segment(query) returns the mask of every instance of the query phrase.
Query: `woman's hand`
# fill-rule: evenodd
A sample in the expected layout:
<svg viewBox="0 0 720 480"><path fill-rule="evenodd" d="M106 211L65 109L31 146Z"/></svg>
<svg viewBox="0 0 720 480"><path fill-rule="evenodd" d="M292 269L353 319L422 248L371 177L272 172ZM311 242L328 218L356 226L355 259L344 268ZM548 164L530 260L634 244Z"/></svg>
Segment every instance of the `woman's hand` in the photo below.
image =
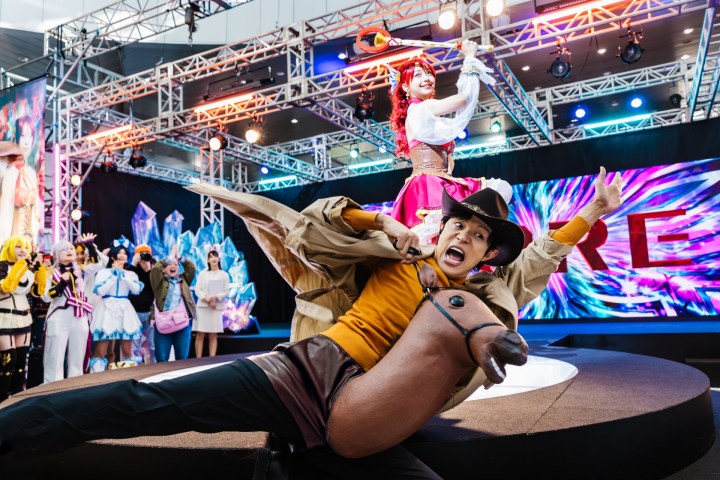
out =
<svg viewBox="0 0 720 480"><path fill-rule="evenodd" d="M461 49L462 54L466 57L475 57L477 53L478 49L478 44L474 41L467 39L462 42Z"/></svg>
<svg viewBox="0 0 720 480"><path fill-rule="evenodd" d="M420 240L416 233L395 219L385 214L377 214L375 221L376 225L385 233L403 258L402 263L412 263L420 253Z"/></svg>

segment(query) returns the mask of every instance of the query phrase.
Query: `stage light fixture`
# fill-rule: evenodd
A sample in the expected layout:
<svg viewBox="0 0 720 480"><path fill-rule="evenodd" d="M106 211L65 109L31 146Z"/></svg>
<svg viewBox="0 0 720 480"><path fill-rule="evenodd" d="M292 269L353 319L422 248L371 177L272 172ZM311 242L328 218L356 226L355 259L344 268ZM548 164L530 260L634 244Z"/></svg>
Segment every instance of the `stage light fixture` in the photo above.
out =
<svg viewBox="0 0 720 480"><path fill-rule="evenodd" d="M78 209L73 209L70 214L72 221L77 222L81 220L83 216L83 214L82 210Z"/></svg>
<svg viewBox="0 0 720 480"><path fill-rule="evenodd" d="M578 106L574 109L573 114L573 116L577 119L583 119L587 114L587 110L582 106Z"/></svg>
<svg viewBox="0 0 720 480"><path fill-rule="evenodd" d="M363 122L367 120L372 118L374 114L374 110L372 104L374 97L370 91L369 93L364 86L360 95L357 99L354 115L357 119Z"/></svg>
<svg viewBox="0 0 720 480"><path fill-rule="evenodd" d="M487 0L486 5L486 10L487 14L491 17L496 17L500 15L503 11L504 7L504 0Z"/></svg>
<svg viewBox="0 0 720 480"><path fill-rule="evenodd" d="M115 173L117 170L117 165L113 158L110 156L104 160L100 167L103 172L109 174Z"/></svg>
<svg viewBox="0 0 720 480"><path fill-rule="evenodd" d="M489 128L492 133L498 133L502 130L502 126L499 120L496 120L491 123L490 128Z"/></svg>
<svg viewBox="0 0 720 480"><path fill-rule="evenodd" d="M245 138L248 143L254 144L258 142L262 137L262 121L254 116L253 115L252 120L249 124L245 133Z"/></svg>
<svg viewBox="0 0 720 480"><path fill-rule="evenodd" d="M643 54L644 50L641 46L640 43L643 37L642 31L638 32L632 31L628 25L628 33L625 35L619 36L619 38L628 38L628 43L623 47L618 46L618 52L617 57L621 58L621 61L629 65L638 61L639 61Z"/></svg>
<svg viewBox="0 0 720 480"><path fill-rule="evenodd" d="M387 152L387 146L385 144L381 144L378 148L378 152L383 154Z"/></svg>
<svg viewBox="0 0 720 480"><path fill-rule="evenodd" d="M147 165L147 161L146 157L142 153L143 149L139 147L135 147L132 152L129 161L130 166L135 169L142 168Z"/></svg>
<svg viewBox="0 0 720 480"><path fill-rule="evenodd" d="M359 154L359 150L358 150L357 146L352 146L354 147L351 147L349 155L350 155L350 158L354 159L358 158Z"/></svg>
<svg viewBox="0 0 720 480"><path fill-rule="evenodd" d="M82 178L81 176L77 174L73 174L70 179L71 186L72 185L76 187L81 185L82 183Z"/></svg>
<svg viewBox="0 0 720 480"><path fill-rule="evenodd" d="M631 99L630 103L631 107L636 109L641 107L643 104L643 99L637 96L635 96Z"/></svg>
<svg viewBox="0 0 720 480"><path fill-rule="evenodd" d="M670 95L669 99L668 99L671 105L675 108L680 108L680 107L682 103L682 97L679 93L674 93Z"/></svg>
<svg viewBox="0 0 720 480"><path fill-rule="evenodd" d="M440 13L437 22L439 27L444 30L448 30L452 28L455 24L458 18L457 11L457 6L456 1L449 1L441 6Z"/></svg>
<svg viewBox="0 0 720 480"><path fill-rule="evenodd" d="M218 132L212 137L211 137L208 143L210 149L214 151L224 150L227 146L227 139L222 133Z"/></svg>
<svg viewBox="0 0 720 480"><path fill-rule="evenodd" d="M263 165L260 169L260 171L263 175L267 175L269 172L269 171L268 167L264 166Z"/></svg>
<svg viewBox="0 0 720 480"><path fill-rule="evenodd" d="M457 139L462 140L466 139L468 135L467 129L463 129L463 131L462 131L458 134Z"/></svg>
<svg viewBox="0 0 720 480"><path fill-rule="evenodd" d="M548 70L549 73L554 77L561 80L569 77L572 69L571 61L571 51L567 48L561 46L560 41L558 41L556 52L551 52L550 55L556 55L556 59L551 64Z"/></svg>

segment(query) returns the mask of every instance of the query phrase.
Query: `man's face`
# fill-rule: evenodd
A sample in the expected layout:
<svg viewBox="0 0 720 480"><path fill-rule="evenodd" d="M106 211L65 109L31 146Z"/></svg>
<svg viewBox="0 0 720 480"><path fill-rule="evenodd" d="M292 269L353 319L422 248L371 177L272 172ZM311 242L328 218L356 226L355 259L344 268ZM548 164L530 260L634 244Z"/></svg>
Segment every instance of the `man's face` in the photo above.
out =
<svg viewBox="0 0 720 480"><path fill-rule="evenodd" d="M178 275L179 268L178 263L176 260L171 260L167 265L164 270L165 274L171 277L174 277Z"/></svg>
<svg viewBox="0 0 720 480"><path fill-rule="evenodd" d="M464 279L473 268L483 261L487 261L495 257L498 253L497 249L488 250L489 245L488 241L491 231L490 227L475 216L465 220L454 217L448 219L439 237L434 257L440 267L449 279Z"/></svg>

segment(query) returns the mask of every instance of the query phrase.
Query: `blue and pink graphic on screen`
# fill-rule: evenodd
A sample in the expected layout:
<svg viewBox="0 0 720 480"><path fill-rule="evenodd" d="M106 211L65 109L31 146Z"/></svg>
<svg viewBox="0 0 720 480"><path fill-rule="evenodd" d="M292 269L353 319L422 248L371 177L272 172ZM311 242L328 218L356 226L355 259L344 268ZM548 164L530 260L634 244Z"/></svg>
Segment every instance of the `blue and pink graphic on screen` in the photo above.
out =
<svg viewBox="0 0 720 480"><path fill-rule="evenodd" d="M623 204L617 211L598 222L551 277L548 287L540 296L521 310L521 320L570 319L582 318L679 317L713 316L720 314L720 241L716 233L720 227L720 159L706 160L622 171L624 182ZM541 235L549 229L559 228L592 199L595 175L514 185L510 217L525 229L528 241ZM393 202L365 206L374 211L390 211Z"/></svg>

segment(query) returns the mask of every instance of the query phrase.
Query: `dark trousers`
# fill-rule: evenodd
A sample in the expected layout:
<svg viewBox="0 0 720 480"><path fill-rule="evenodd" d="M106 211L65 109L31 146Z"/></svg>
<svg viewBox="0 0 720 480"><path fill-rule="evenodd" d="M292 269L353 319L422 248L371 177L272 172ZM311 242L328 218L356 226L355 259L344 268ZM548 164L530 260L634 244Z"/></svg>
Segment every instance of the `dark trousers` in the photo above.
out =
<svg viewBox="0 0 720 480"><path fill-rule="evenodd" d="M131 380L28 398L0 410L0 455L26 452L47 453L63 450L83 441L105 438L128 438L140 436L167 435L190 431L209 433L228 431L267 431L294 444L302 444L301 434L293 419L278 397L264 372L250 360L240 359L232 363L181 377L156 383L144 383ZM310 451L291 455L294 473L289 478L311 478L302 472L314 472L315 478L440 478L401 446L358 460L346 459L330 452Z"/></svg>

